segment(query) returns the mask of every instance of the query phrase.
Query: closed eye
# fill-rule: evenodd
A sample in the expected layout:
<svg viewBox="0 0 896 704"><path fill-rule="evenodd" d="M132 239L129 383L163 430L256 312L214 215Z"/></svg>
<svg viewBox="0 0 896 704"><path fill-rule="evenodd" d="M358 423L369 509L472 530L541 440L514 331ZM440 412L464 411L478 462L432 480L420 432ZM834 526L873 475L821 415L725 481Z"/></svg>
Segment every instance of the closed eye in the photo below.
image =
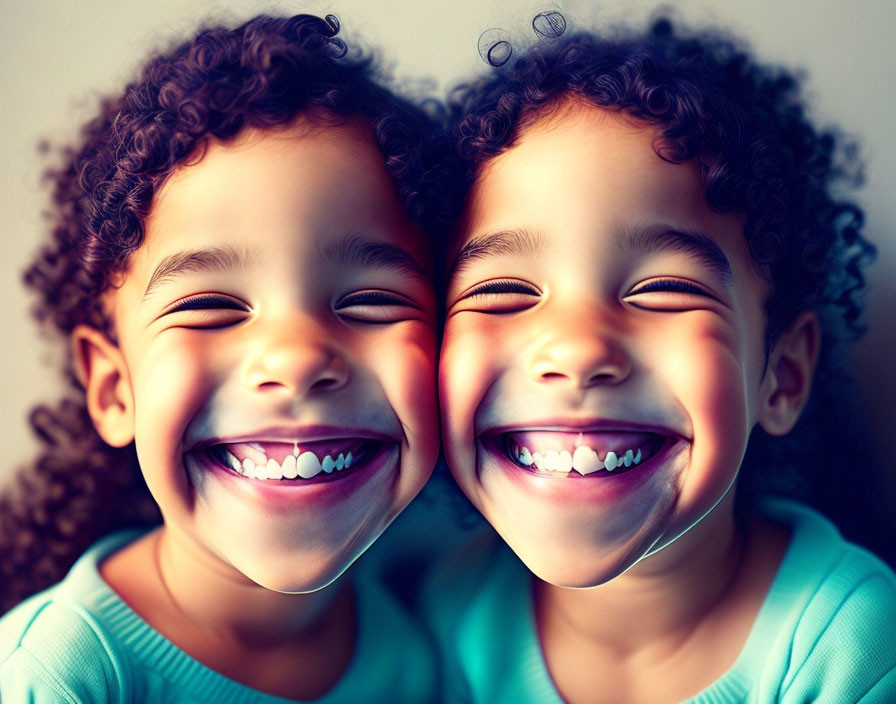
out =
<svg viewBox="0 0 896 704"><path fill-rule="evenodd" d="M199 294L190 296L175 302L166 309L166 313L193 310L227 309L232 310L247 310L248 306L243 302L233 298L216 294Z"/></svg>
<svg viewBox="0 0 896 704"><path fill-rule="evenodd" d="M172 327L207 329L227 327L245 319L250 310L250 306L242 300L226 295L214 293L202 293L189 296L178 300L167 306L159 318L172 316Z"/></svg>
<svg viewBox="0 0 896 704"><path fill-rule="evenodd" d="M541 299L541 291L528 282L516 279L497 279L480 283L463 292L452 307L452 313L466 311L486 313L509 313L527 309L537 304Z"/></svg>
<svg viewBox="0 0 896 704"><path fill-rule="evenodd" d="M365 290L350 294L341 299L335 304L334 309L347 319L359 322L385 324L398 322L418 317L415 313L422 311L421 307L410 299L400 294L385 290Z"/></svg>
<svg viewBox="0 0 896 704"><path fill-rule="evenodd" d="M674 312L705 308L712 301L722 303L715 295L702 285L686 279L674 278L661 278L647 281L636 286L625 295L624 299L633 306L645 309Z"/></svg>

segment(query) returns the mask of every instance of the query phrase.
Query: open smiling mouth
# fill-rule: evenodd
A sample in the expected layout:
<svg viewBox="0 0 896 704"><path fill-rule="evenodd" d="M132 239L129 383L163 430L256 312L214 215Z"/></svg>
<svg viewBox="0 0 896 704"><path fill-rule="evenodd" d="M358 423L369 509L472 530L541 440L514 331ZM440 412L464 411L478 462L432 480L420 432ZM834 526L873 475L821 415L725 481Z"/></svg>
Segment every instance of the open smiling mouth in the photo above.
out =
<svg viewBox="0 0 896 704"><path fill-rule="evenodd" d="M606 477L630 471L656 457L679 441L678 437L651 432L615 431L569 432L563 431L528 430L503 433L496 437L498 450L519 468L542 475L574 478L593 477Z"/></svg>
<svg viewBox="0 0 896 704"><path fill-rule="evenodd" d="M392 447L391 443L369 438L346 439L342 438L301 443L271 442L242 442L210 445L194 452L202 452L209 460L238 475L252 479L297 483L335 480L354 473L368 465Z"/></svg>

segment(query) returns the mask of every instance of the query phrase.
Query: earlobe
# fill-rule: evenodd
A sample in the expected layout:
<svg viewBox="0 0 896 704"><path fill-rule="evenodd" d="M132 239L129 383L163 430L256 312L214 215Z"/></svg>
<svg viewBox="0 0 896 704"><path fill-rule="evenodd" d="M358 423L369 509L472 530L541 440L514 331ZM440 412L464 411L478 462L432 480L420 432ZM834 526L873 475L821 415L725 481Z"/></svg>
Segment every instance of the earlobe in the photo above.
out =
<svg viewBox="0 0 896 704"><path fill-rule="evenodd" d="M127 446L134 438L134 401L127 367L119 347L103 333L89 326L80 325L73 330L70 337L75 373L85 389L88 412L99 434L106 443L115 447Z"/></svg>
<svg viewBox="0 0 896 704"><path fill-rule="evenodd" d="M794 427L809 396L820 346L820 333L817 312L809 310L802 313L783 331L770 354L768 366L763 382L758 423L769 434L775 436L785 435Z"/></svg>

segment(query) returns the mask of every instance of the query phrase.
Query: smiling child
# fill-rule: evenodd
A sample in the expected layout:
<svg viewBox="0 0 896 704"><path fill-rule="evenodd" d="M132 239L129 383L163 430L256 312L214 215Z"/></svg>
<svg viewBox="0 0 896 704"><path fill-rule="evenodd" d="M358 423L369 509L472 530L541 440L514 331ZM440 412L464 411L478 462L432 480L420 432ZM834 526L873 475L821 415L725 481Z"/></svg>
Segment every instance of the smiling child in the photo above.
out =
<svg viewBox="0 0 896 704"><path fill-rule="evenodd" d="M445 654L447 697L452 702L883 702L896 700L896 655L887 635L896 629L896 578L883 562L843 540L831 524L808 508L778 500L735 506L735 489L750 434L757 425L770 437L788 434L807 402L822 340L819 311L856 283L845 272L863 241L852 224L854 208L831 197L833 140L806 122L791 77L755 64L740 47L708 34L684 38L661 20L650 34L608 40L585 34L534 47L507 70L466 87L457 100L453 132L466 184L463 211L449 246L446 318L440 372L444 446L456 482L507 544L488 536L447 563L429 586L428 611ZM858 303L849 293L839 298L851 312Z"/></svg>
<svg viewBox="0 0 896 704"><path fill-rule="evenodd" d="M81 466L38 465L37 478L69 489L54 506L57 526L69 519L89 532L112 523L110 499L133 495L140 470L164 523L148 533L116 532L89 549L62 582L22 603L0 622L0 692L4 701L223 701L418 702L430 699L435 675L425 642L394 602L370 580L338 578L422 488L438 455L435 379L435 304L427 242L405 209L418 212L428 120L374 82L368 62L343 57L335 19L299 16L287 19L258 17L236 29L212 28L149 64L142 75L89 126L79 151L55 177L57 216L54 238L28 276L43 296L40 312L70 338L74 372L84 389L84 405L100 438L91 446L72 429L72 445L82 448ZM37 542L49 531L35 519L19 532ZM91 465L79 486L65 479ZM68 527L55 542L80 538ZM136 456L115 453L112 448L135 448ZM27 521L7 496L5 507Z"/></svg>

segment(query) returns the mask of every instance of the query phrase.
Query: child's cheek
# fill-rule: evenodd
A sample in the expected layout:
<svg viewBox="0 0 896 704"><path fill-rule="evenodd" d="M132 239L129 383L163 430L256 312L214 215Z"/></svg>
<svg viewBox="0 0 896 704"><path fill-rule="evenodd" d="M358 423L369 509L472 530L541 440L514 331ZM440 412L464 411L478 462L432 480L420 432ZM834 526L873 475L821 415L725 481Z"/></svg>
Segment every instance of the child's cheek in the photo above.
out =
<svg viewBox="0 0 896 704"><path fill-rule="evenodd" d="M708 323L696 325L678 344L665 346L668 357L668 378L675 387L677 396L689 415L692 424L693 440L689 472L683 478L682 497L687 504L690 493L705 493L708 501L718 499L736 477L750 431L746 390L747 376L744 359L735 335L729 328L717 324L710 318Z"/></svg>
<svg viewBox="0 0 896 704"><path fill-rule="evenodd" d="M439 387L446 446L463 446L472 449L474 444L474 430L475 412L497 372L494 368L501 356L502 340L485 318L481 315L467 313L458 315L446 325L442 346L439 373Z"/></svg>
<svg viewBox="0 0 896 704"><path fill-rule="evenodd" d="M367 347L368 365L377 371L377 376L388 400L404 429L408 445L403 451L412 453L415 465L411 467L413 477L428 476L437 459L439 446L438 413L436 386L436 364L437 354L435 333L432 326L418 321L408 321L391 327L382 338Z"/></svg>
<svg viewBox="0 0 896 704"><path fill-rule="evenodd" d="M199 415L219 384L215 358L206 344L198 344L197 331L169 330L147 343L132 370L135 404L135 440L140 463L151 489L153 485L152 476L161 471L169 470L180 491L187 492L189 488L188 476L181 470L185 435L188 427Z"/></svg>

